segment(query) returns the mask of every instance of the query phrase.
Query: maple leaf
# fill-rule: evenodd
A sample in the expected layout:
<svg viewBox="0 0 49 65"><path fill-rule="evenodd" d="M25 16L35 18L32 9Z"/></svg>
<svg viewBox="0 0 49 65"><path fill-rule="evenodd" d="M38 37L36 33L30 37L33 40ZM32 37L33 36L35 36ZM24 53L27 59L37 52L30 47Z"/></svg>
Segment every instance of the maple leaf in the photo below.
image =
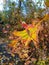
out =
<svg viewBox="0 0 49 65"><path fill-rule="evenodd" d="M45 21L42 20L47 20L48 18L48 14L46 14L44 18L40 21L33 27L31 23L31 26L26 24L25 22L25 25L23 25L25 28L25 30L21 31L17 31L15 30L11 33L15 36L20 37L20 38L23 44L24 42L25 46L29 46L28 45L31 40L33 40L35 47L38 48L39 46L38 42L39 44L38 35L38 34L41 28L40 24ZM16 43L14 40L14 43L12 42L14 45ZM26 30L26 28L27 28L27 29Z"/></svg>

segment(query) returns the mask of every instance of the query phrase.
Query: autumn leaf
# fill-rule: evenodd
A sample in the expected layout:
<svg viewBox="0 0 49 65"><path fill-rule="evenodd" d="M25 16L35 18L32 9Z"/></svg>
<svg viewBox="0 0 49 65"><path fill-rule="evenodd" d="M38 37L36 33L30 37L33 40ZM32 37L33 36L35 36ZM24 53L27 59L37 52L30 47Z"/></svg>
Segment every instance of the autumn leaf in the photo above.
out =
<svg viewBox="0 0 49 65"><path fill-rule="evenodd" d="M16 31L15 29L12 33L14 36L19 37L20 37L20 40L23 41L21 42L25 44L25 46L29 46L28 45L31 40L33 41L36 48L38 47L39 40L38 39L38 34L41 29L40 23L41 24L43 22L45 22L43 21L48 19L48 14L46 14L44 18L40 21L37 21L39 22L35 25L34 26L33 28L31 23L31 27L30 25L26 25L28 26L26 30L26 27L25 30L21 31ZM12 47L13 45L13 43L15 47L15 45L17 40L13 40L12 43Z"/></svg>
<svg viewBox="0 0 49 65"><path fill-rule="evenodd" d="M12 39L8 45L10 47L16 47L17 42L18 42L15 38L13 41Z"/></svg>

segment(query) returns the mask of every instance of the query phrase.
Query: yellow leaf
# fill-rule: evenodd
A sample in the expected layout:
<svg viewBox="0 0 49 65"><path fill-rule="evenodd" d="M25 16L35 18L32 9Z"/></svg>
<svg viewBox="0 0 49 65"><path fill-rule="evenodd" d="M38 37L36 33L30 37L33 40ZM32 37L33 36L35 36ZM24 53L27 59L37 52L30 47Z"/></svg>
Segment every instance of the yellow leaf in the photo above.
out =
<svg viewBox="0 0 49 65"><path fill-rule="evenodd" d="M38 44L37 42L38 41L38 33L40 29L38 29L40 26L41 23L44 22L43 20L46 20L49 19L48 17L49 17L49 15L48 14L45 15L46 16L33 27L30 26L30 27L28 27L28 29L27 30L23 30L23 31L17 31L15 30L13 31L13 33L12 33L15 37L20 37L20 39L22 41L26 40L25 42L22 43L25 43L25 46L28 46L29 43L30 41L33 40L35 46L36 46L36 49ZM14 48L17 42L17 39L16 40L13 40L11 41L12 44L11 44L11 46L14 46ZM29 25L28 25L29 26ZM19 41L19 40L18 40Z"/></svg>

